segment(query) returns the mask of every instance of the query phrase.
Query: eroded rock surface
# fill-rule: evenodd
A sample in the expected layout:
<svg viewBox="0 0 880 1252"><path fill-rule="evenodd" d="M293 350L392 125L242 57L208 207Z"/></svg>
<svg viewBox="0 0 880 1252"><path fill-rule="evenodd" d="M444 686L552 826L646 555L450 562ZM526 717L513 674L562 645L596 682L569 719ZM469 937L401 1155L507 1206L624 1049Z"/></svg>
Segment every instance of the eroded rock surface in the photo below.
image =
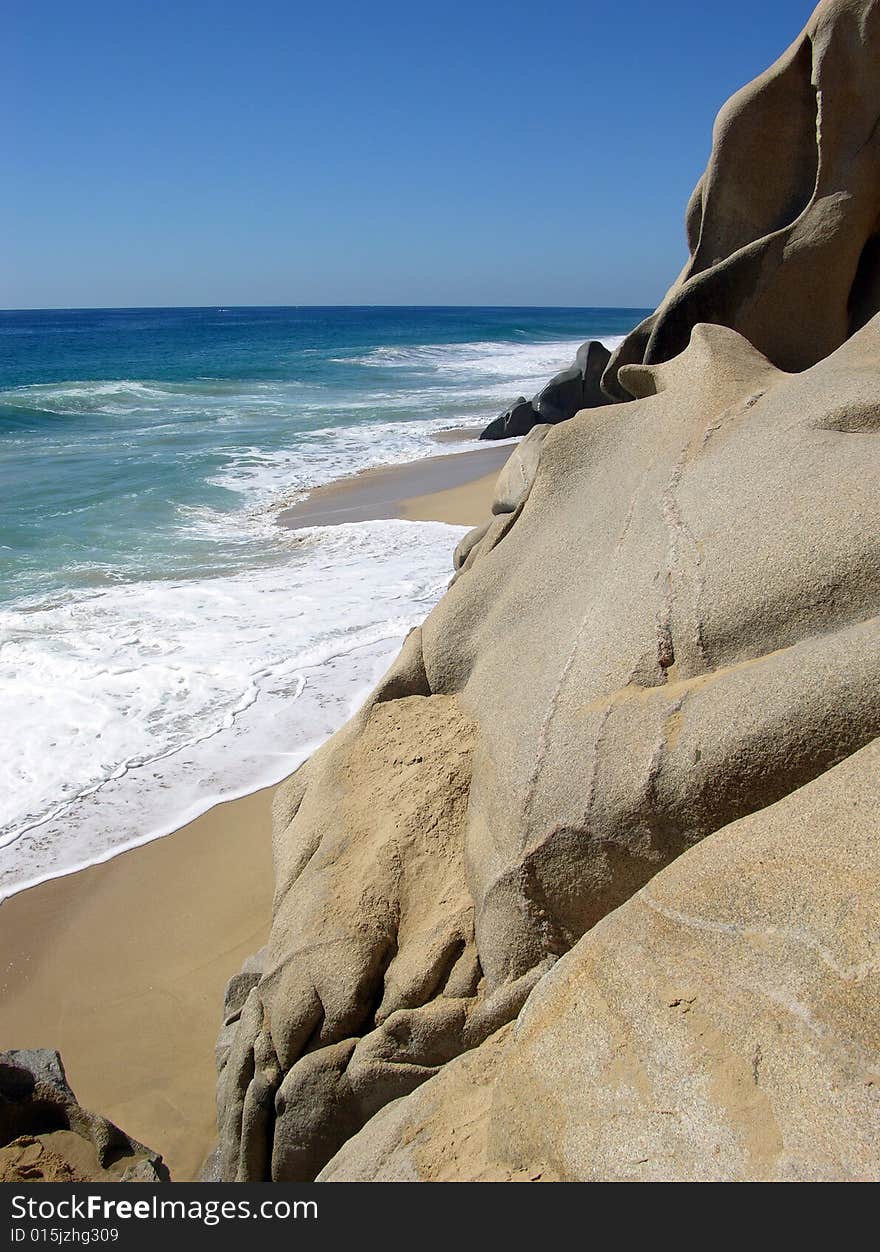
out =
<svg viewBox="0 0 880 1252"><path fill-rule="evenodd" d="M525 990L598 921L644 885L658 870L715 830L798 789L879 734L880 642L876 613L880 580L880 495L876 492L879 318L809 372L783 375L732 330L698 326L687 351L663 367L629 367L626 381L643 399L586 413L546 434L533 487L504 538L463 573L406 647L370 706L312 759L283 792L278 814L277 900L266 970L246 1001L221 1083L223 1177L310 1177L382 1104L412 1088L519 1011Z"/></svg>
<svg viewBox="0 0 880 1252"><path fill-rule="evenodd" d="M779 368L797 372L826 357L880 310L880 75L880 8L875 0L825 0L814 12L802 33L773 65L731 97L716 117L711 157L686 209L688 261L657 310L629 334L591 384L590 406L632 398L619 370L628 364L665 362L685 349L694 326L707 321L736 329ZM567 384L588 345L583 345L576 362L547 385L561 384L562 403L539 413L541 392L532 402L521 399L485 429L483 439L525 434L536 422L565 420L585 406L567 408Z"/></svg>
<svg viewBox="0 0 880 1252"><path fill-rule="evenodd" d="M280 795L276 813L278 886L275 918L260 977L229 1022L238 1028L220 1063L220 1152L211 1168L222 1178L311 1178L336 1148L385 1102L411 1090L464 1047L474 1046L519 1010L538 973L491 996L482 988L464 862L464 831L475 728L453 696L427 692L417 654L419 634L414 632L394 673L364 712L313 758Z"/></svg>
<svg viewBox="0 0 880 1252"><path fill-rule="evenodd" d="M685 348L694 324L713 321L736 329L781 369L802 370L827 356L880 309L880 41L880 6L873 0L827 0L816 8L804 31L774 64L725 103L715 123L711 159L689 202L686 217L690 259L656 312L633 332L615 353L602 379L603 390L615 400L629 399L629 391L618 370L627 363L667 361Z"/></svg>
<svg viewBox="0 0 880 1252"><path fill-rule="evenodd" d="M451 1064L414 1094L388 1107L342 1149L322 1174L323 1180L594 1179L625 1180L849 1180L880 1179L880 862L877 851L880 798L880 739L776 804L724 828L681 857L583 938L534 991L517 1023Z"/></svg>

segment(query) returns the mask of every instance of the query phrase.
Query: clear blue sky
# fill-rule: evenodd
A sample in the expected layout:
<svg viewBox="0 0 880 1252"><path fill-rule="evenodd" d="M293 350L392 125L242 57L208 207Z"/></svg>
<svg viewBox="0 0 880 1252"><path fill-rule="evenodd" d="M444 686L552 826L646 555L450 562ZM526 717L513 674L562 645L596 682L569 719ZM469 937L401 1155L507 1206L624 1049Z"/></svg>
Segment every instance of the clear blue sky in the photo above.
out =
<svg viewBox="0 0 880 1252"><path fill-rule="evenodd" d="M601 0L448 0L433 5L414 0L211 0L7 0L2 85L6 182L0 205L0 307L341 303L647 305L656 303L684 260L684 205L709 153L713 116L730 93L769 64L791 42L814 7L808 0Z"/></svg>

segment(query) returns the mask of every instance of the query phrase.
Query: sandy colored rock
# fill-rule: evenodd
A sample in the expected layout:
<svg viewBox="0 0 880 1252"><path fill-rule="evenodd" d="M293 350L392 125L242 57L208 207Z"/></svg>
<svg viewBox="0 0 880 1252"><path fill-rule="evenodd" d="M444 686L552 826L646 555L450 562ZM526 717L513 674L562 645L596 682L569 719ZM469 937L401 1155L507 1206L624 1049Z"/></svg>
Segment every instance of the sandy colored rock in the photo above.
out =
<svg viewBox="0 0 880 1252"><path fill-rule="evenodd" d="M732 330L698 326L686 354L661 367L630 367L627 378L640 400L587 413L548 432L531 492L494 548L463 573L406 647L370 704L278 794L276 860L277 893L269 965L244 1006L221 1082L222 1177L307 1178L374 1113L516 1014L529 987L604 916L700 839L796 790L880 734L878 622L880 499L875 489L880 324L873 322L828 359L801 376L782 374Z"/></svg>
<svg viewBox="0 0 880 1252"><path fill-rule="evenodd" d="M688 351L666 366L630 370L631 386L649 394L634 404L591 411L551 430L544 441L537 477L520 515L495 549L464 573L422 627L425 670L431 690L460 690L462 705L479 725L468 815L468 866L481 968L493 985L567 949L592 925L686 847L727 822L775 800L832 765L877 733L877 558L876 435L856 429L875 415L880 394L873 366L880 328L874 323L808 374L784 376L733 332L719 327L698 327Z"/></svg>
<svg viewBox="0 0 880 1252"><path fill-rule="evenodd" d="M877 231L880 208L880 76L880 5L874 0L826 0L817 7L803 32L775 63L726 102L716 119L710 161L692 196L686 215L690 256L682 272L655 313L632 332L614 354L602 378L603 391L616 400L630 398L619 368L633 362L656 363L671 359L685 348L694 325L706 321L734 327L778 367L793 371L808 368L832 352L880 309L880 246Z"/></svg>
<svg viewBox="0 0 880 1252"><path fill-rule="evenodd" d="M492 495L491 518L469 531L458 544L453 553L453 565L456 577L473 566L474 562L487 554L499 543L515 520L527 498L535 479L544 439L551 428L548 423L534 426L513 450L496 478Z"/></svg>
<svg viewBox="0 0 880 1252"><path fill-rule="evenodd" d="M552 426L546 424L540 424L533 427L527 436L516 446L496 479L492 509L493 515L512 513L525 502L536 475L543 442Z"/></svg>
<svg viewBox="0 0 880 1252"><path fill-rule="evenodd" d="M456 572L462 567L473 549L478 545L485 536L492 525L492 517L490 519L468 531L455 548L453 554L453 567Z"/></svg>
<svg viewBox="0 0 880 1252"><path fill-rule="evenodd" d="M420 680L405 662L417 658L418 631L412 633L397 671L371 705L278 793L276 866L278 890L272 936L260 963L262 974L238 1007L235 991L227 1007L227 1023L239 1028L221 1058L219 1176L307 1178L385 1101L411 1089L461 1049L463 1034L480 1042L496 1025L491 1006L474 999L478 976L470 900L464 879L464 827L474 730L453 697L406 694ZM427 1020L412 1011L429 1004ZM520 1007L528 990L514 989Z"/></svg>
<svg viewBox="0 0 880 1252"><path fill-rule="evenodd" d="M583 938L534 991L516 1023L447 1067L412 1095L391 1105L342 1148L320 1177L326 1181L448 1181L461 1179L664 1180L877 1180L880 1176L880 881L880 740L774 805L724 828L681 857Z"/></svg>

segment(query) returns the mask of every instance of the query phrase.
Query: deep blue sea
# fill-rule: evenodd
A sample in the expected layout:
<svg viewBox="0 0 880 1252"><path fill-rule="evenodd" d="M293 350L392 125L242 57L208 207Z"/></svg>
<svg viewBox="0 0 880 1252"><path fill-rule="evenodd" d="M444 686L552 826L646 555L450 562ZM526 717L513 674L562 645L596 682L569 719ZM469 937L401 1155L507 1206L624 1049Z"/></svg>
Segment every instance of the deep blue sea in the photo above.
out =
<svg viewBox="0 0 880 1252"><path fill-rule="evenodd" d="M216 801L280 778L340 724L447 584L451 549L462 530L440 524L386 521L290 533L275 524L278 510L312 488L363 468L438 454L437 430L484 423L520 394L530 395L590 337L614 344L648 312L633 309L347 308L104 309L0 313L0 896L167 832Z"/></svg>

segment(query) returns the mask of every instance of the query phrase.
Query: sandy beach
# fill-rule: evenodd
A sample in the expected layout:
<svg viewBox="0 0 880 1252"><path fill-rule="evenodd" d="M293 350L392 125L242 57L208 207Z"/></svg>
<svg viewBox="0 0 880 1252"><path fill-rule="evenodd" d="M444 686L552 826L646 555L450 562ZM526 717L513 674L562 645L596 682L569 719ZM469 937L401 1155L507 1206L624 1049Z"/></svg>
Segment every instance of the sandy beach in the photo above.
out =
<svg viewBox="0 0 880 1252"><path fill-rule="evenodd" d="M462 525L476 525L488 516L492 485L511 451L509 445L496 446L450 455L439 455L404 464L378 467L318 488L301 501L282 511L277 518L280 524L291 529L403 517L412 520L430 520Z"/></svg>
<svg viewBox="0 0 880 1252"><path fill-rule="evenodd" d="M175 1181L194 1179L214 1140L213 1052L226 981L266 941L273 889L270 840L271 788L218 806L176 832L95 866L19 893L0 905L0 1039L4 1047L50 1047L61 1051L71 1085L84 1106L99 1110L165 1157ZM371 471L314 493L284 515L284 525L303 526L385 515L471 526L488 516L494 479L511 449L503 447L432 458L410 465ZM394 510L370 515L370 507Z"/></svg>

